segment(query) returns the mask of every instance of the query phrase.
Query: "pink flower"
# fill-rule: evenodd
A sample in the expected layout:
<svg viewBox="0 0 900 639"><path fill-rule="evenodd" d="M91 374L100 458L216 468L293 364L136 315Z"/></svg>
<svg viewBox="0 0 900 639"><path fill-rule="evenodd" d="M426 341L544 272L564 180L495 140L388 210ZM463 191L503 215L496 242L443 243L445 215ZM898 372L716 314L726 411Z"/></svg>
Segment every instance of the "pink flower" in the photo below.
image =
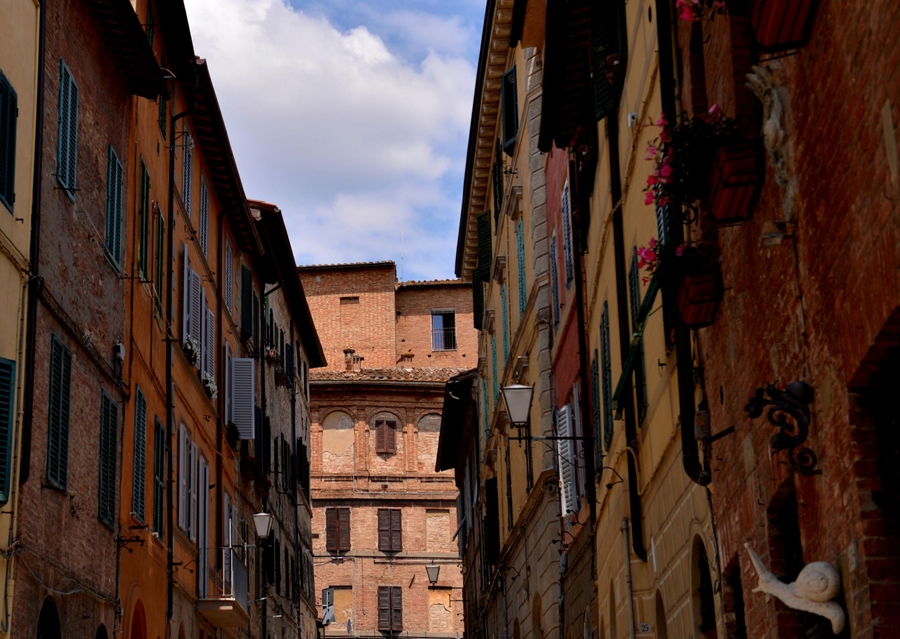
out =
<svg viewBox="0 0 900 639"><path fill-rule="evenodd" d="M667 164L663 164L658 171L660 177L665 178L669 178L671 175L673 170L671 166Z"/></svg>
<svg viewBox="0 0 900 639"><path fill-rule="evenodd" d="M662 127L666 126L667 122L665 116L665 114L662 114L656 123L656 126Z"/></svg>
<svg viewBox="0 0 900 639"><path fill-rule="evenodd" d="M645 199L645 205L649 205L653 204L654 198L655 196L653 191L647 191Z"/></svg>
<svg viewBox="0 0 900 639"><path fill-rule="evenodd" d="M684 249L684 245L682 244L677 247L675 253L677 257L681 257L683 253Z"/></svg>
<svg viewBox="0 0 900 639"><path fill-rule="evenodd" d="M648 284L649 280L650 279L646 276L642 276L642 281L644 285Z"/></svg>
<svg viewBox="0 0 900 639"><path fill-rule="evenodd" d="M659 154L659 149L652 145L648 145L647 152L646 160L651 160Z"/></svg>
<svg viewBox="0 0 900 639"><path fill-rule="evenodd" d="M720 112L720 108L718 104L716 103L709 108L708 113L711 115L713 115L719 112Z"/></svg>
<svg viewBox="0 0 900 639"><path fill-rule="evenodd" d="M650 248L654 248L658 243L657 239L655 237L651 237L649 241L648 245Z"/></svg>

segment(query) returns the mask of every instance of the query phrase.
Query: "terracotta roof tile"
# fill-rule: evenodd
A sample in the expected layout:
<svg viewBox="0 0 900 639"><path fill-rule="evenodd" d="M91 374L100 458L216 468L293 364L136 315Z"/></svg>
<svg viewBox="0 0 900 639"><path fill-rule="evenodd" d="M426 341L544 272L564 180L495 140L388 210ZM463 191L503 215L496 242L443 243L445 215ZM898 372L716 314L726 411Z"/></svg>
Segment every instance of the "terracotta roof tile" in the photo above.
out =
<svg viewBox="0 0 900 639"><path fill-rule="evenodd" d="M358 262L350 263L320 264L302 265L298 265L298 270L314 269L335 268L355 267L364 266L387 266L389 265L396 266L395 262L391 260L385 260L381 261Z"/></svg>
<svg viewBox="0 0 900 639"><path fill-rule="evenodd" d="M418 368L381 368L363 369L359 371L341 371L313 370L309 371L311 381L407 381L430 382L444 382L452 377L468 370L464 367L455 367L439 368L422 367Z"/></svg>
<svg viewBox="0 0 900 639"><path fill-rule="evenodd" d="M471 284L460 279L436 279L434 280L422 280L418 281L414 280L400 282L397 284L397 288L409 286L427 286L450 285L467 285Z"/></svg>

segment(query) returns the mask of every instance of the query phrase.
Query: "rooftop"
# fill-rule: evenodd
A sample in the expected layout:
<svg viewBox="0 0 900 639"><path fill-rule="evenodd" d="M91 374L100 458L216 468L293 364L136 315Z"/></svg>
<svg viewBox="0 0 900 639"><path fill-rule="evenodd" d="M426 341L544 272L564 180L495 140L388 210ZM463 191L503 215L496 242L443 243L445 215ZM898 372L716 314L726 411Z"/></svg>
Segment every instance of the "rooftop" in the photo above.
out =
<svg viewBox="0 0 900 639"><path fill-rule="evenodd" d="M380 368L364 369L357 371L344 371L310 370L310 381L404 381L427 382L445 382L449 379L470 369L463 367L432 368L426 367L418 368Z"/></svg>
<svg viewBox="0 0 900 639"><path fill-rule="evenodd" d="M398 281L397 288L411 286L432 286L455 285L471 285L471 283L458 279L436 279L434 280L424 280L418 281L414 280L399 282Z"/></svg>
<svg viewBox="0 0 900 639"><path fill-rule="evenodd" d="M327 264L299 265L296 267L301 271L306 270L327 269L355 268L373 266L396 266L395 262L391 260L386 260L382 261L374 261L349 263Z"/></svg>

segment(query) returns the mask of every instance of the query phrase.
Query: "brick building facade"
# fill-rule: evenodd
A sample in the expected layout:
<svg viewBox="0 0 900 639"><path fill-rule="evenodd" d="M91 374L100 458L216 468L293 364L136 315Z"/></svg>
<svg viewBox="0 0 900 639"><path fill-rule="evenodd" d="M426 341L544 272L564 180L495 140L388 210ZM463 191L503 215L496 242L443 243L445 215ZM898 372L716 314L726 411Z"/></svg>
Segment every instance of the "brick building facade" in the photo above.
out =
<svg viewBox="0 0 900 639"><path fill-rule="evenodd" d="M318 600L330 622L326 627L326 636L378 636L380 632L397 632L409 637L449 637L463 634L461 577L454 533L457 529L457 492L451 475L434 472L445 383L448 378L476 363L470 286L454 281L396 283L394 263L300 267L306 293L329 360L328 368L310 373L312 416L312 535ZM441 567L438 580L432 587L425 569L429 564Z"/></svg>

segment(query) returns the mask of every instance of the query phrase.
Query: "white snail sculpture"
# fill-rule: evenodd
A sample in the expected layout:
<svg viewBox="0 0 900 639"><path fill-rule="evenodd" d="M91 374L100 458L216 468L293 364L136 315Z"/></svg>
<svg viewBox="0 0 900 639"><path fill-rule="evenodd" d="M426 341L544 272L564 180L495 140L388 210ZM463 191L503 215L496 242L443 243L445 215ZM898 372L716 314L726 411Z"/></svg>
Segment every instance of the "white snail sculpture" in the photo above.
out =
<svg viewBox="0 0 900 639"><path fill-rule="evenodd" d="M763 565L760 559L746 542L745 547L757 572L759 581L753 592L762 592L776 597L790 608L813 613L828 619L831 623L834 634L839 634L844 628L846 617L844 611L838 603L831 601L839 592L841 587L840 572L829 562L812 562L803 568L794 582L789 584L782 582Z"/></svg>

